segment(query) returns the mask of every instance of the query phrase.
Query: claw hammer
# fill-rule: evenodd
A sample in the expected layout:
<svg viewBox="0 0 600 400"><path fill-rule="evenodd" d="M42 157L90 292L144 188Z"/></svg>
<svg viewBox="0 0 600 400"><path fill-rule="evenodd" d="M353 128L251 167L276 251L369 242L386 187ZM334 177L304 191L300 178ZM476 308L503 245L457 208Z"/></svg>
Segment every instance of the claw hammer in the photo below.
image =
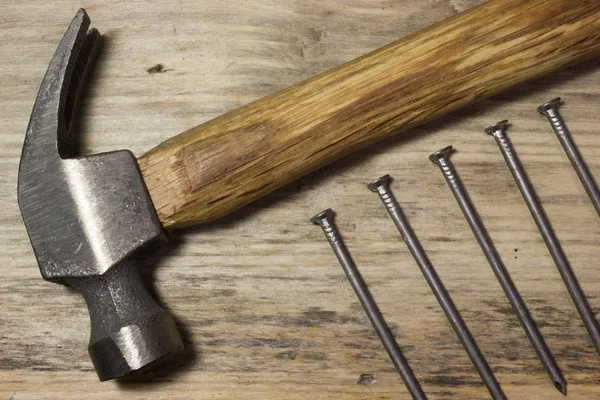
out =
<svg viewBox="0 0 600 400"><path fill-rule="evenodd" d="M600 54L600 2L596 0L492 0L316 77L252 103L170 139L138 158L126 150L77 157L73 144L78 99L93 64L101 36L95 29L89 30L90 21L84 10L78 11L54 55L40 89L27 130L19 169L18 198L22 215L43 278L75 287L84 297L90 313L91 329L89 352L100 380L114 379L154 365L183 347L178 330L171 316L161 308L144 287L137 266L146 249L165 238L165 230L212 221L312 171L365 146L545 74Z"/></svg>

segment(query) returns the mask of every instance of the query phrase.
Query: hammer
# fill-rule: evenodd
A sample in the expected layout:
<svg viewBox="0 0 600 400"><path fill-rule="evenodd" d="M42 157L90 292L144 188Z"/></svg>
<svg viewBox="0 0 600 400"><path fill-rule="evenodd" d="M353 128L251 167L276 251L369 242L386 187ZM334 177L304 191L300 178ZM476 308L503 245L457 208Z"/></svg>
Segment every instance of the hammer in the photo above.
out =
<svg viewBox="0 0 600 400"><path fill-rule="evenodd" d="M138 264L148 249L165 240L167 230L212 221L312 171L365 146L542 75L600 54L600 3L596 0L492 0L344 65L231 112L167 140L139 158L126 150L77 157L73 146L79 100L99 48L101 35L94 29L88 30L90 21L84 9L79 10L58 47L42 83L27 130L19 170L18 195L20 209L43 278L71 286L83 295L90 313L91 327L89 353L100 380L114 379L155 365L183 347L174 319L151 297L141 280Z"/></svg>

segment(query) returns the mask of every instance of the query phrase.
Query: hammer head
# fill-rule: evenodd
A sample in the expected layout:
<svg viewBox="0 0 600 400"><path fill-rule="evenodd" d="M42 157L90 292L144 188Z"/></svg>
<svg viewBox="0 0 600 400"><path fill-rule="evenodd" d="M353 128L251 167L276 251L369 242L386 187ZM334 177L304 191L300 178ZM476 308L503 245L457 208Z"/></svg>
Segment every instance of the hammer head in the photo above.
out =
<svg viewBox="0 0 600 400"><path fill-rule="evenodd" d="M72 158L76 108L87 76L91 69L100 43L100 34L94 29L86 32L90 22L85 12L80 10L73 21L53 58L42 84L32 113L24 144L19 171L18 193L20 209L43 276L51 280L102 274L132 252L162 235L162 229L146 190L133 155L127 150Z"/></svg>
<svg viewBox="0 0 600 400"><path fill-rule="evenodd" d="M100 34L94 29L88 30L90 20L82 8L74 18L55 54L44 78L33 109L24 144L19 171L18 199L23 219L43 277L48 280L57 281L73 286L84 295L90 311L92 326L90 353L102 380L115 378L160 359L182 346L173 321L145 291L135 264L141 249L157 242L164 234L132 153L126 150L74 158L73 143L76 111L86 79L92 68L100 43Z"/></svg>

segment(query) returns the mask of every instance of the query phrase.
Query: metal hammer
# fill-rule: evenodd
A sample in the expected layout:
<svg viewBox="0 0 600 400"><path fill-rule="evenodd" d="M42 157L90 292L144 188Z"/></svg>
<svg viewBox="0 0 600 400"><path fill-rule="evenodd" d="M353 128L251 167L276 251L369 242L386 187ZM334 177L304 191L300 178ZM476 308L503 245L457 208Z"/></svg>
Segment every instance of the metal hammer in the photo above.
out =
<svg viewBox="0 0 600 400"><path fill-rule="evenodd" d="M305 174L369 144L552 71L600 55L600 2L593 0L493 0L319 76L231 112L169 140L137 159L127 150L75 158L73 143L78 99L95 57L100 37L96 30L88 30L90 22L84 10L79 10L54 55L35 102L22 153L18 189L20 208L43 278L72 286L85 297L91 316L90 355L101 380L117 378L150 366L183 347L173 319L154 301L142 284L137 266L141 256L164 237L164 228L172 229L218 218Z"/></svg>
<svg viewBox="0 0 600 400"><path fill-rule="evenodd" d="M90 21L84 10L80 10L68 29L53 58L41 86L32 114L23 149L19 173L18 193L20 209L43 277L48 280L62 282L73 287L84 296L90 313L91 329L89 352L100 380L113 379L146 366L182 348L182 342L172 317L155 302L143 285L137 264L138 253L161 238L164 234L132 153L126 150L73 158L73 139L77 106L84 83L94 61L99 46L100 34L94 29L87 31Z"/></svg>

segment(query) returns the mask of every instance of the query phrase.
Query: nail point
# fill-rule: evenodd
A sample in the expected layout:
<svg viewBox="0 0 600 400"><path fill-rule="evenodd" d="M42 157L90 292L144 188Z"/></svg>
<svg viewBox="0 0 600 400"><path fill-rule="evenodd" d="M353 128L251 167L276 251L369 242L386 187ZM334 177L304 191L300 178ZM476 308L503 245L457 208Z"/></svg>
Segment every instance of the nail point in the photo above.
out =
<svg viewBox="0 0 600 400"><path fill-rule="evenodd" d="M388 174L385 175L373 181L367 185L368 189L369 189L374 192L376 192L378 188L382 186L389 185L389 184L392 180L391 176Z"/></svg>
<svg viewBox="0 0 600 400"><path fill-rule="evenodd" d="M429 160L434 163L437 164L438 160L448 157L450 154L454 152L454 148L452 146L448 146L434 153L429 156Z"/></svg>
<svg viewBox="0 0 600 400"><path fill-rule="evenodd" d="M313 224L320 225L322 221L326 220L330 219L329 220L333 219L334 215L335 215L334 211L330 208L327 209L313 216L310 220Z"/></svg>
<svg viewBox="0 0 600 400"><path fill-rule="evenodd" d="M567 385L565 381L563 380L561 381L556 381L555 380L554 385L558 391L562 393L565 397L567 394Z"/></svg>

